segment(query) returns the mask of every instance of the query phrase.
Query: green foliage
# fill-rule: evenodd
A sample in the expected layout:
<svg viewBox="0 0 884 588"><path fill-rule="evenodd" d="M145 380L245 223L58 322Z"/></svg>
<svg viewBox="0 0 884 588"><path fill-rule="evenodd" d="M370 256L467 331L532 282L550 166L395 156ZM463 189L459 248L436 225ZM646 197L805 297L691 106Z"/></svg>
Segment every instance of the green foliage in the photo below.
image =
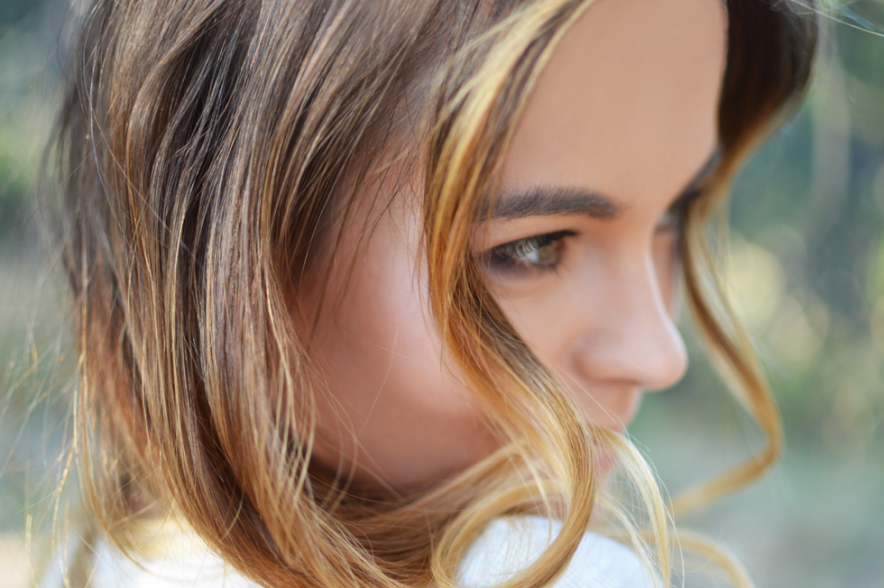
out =
<svg viewBox="0 0 884 588"><path fill-rule="evenodd" d="M0 5L0 27L4 26L15 26L34 14L41 6L43 2L36 0L4 0Z"/></svg>
<svg viewBox="0 0 884 588"><path fill-rule="evenodd" d="M30 0L3 0L0 4L0 242L19 235L21 227L26 226L34 208L41 154L52 118L51 71L47 65L53 52L45 21L49 18L44 12L46 2Z"/></svg>

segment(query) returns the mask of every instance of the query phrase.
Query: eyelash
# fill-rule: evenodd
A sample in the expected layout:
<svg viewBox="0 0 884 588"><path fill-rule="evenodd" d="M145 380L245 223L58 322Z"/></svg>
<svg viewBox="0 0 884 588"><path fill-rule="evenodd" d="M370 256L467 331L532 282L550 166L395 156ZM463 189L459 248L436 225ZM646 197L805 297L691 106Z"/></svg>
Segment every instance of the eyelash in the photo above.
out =
<svg viewBox="0 0 884 588"><path fill-rule="evenodd" d="M670 226L674 228L681 234L684 224L684 220L688 209L693 202L702 196L703 192L701 188L693 188L677 199L669 208L665 214L666 222L660 224L661 227Z"/></svg>
<svg viewBox="0 0 884 588"><path fill-rule="evenodd" d="M529 237L503 244L490 249L482 254L482 261L489 270L495 273L523 274L535 271L547 272L556 270L561 260L561 242L565 237L577 236L576 231L564 230ZM547 259L526 259L530 256L546 255L547 253L551 256Z"/></svg>

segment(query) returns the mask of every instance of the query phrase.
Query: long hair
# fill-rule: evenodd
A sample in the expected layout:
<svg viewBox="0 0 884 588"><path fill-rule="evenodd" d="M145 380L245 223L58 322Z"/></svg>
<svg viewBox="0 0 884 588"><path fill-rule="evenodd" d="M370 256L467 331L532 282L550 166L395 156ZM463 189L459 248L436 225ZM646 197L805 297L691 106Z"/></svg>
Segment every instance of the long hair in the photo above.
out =
<svg viewBox="0 0 884 588"><path fill-rule="evenodd" d="M548 586L566 567L598 504L607 505L593 472L593 442L605 443L622 457L648 513L648 529L623 527L641 557L668 579L670 544L666 509L650 469L628 441L585 423L572 400L521 340L487 290L468 242L481 197L493 188L525 99L556 44L592 0L93 0L85 7L70 57L61 115L52 150L61 189L54 219L72 296L81 379L74 404L75 448L94 525L120 548L137 556L133 532L139 520L172 513L239 572L265 586L453 586L463 553L493 517L537 508L562 520L564 529L541 557L506 585ZM338 472L326 472L311 461L319 367L312 350L309 312L299 305L304 288L327 281L319 256L335 255L338 232L356 206L355 189L382 153L400 153L424 179L422 207L430 303L446 347L507 442L502 449L449 481L403 500L380 500L354 492ZM706 502L760 475L774 460L782 443L778 414L748 341L721 295L708 246L708 222L725 197L728 182L747 153L800 98L810 75L816 32L813 17L789 1L728 0L728 56L719 114L721 163L698 197L683 212L682 253L687 299L708 346L739 399L767 433L769 445L757 458L675 502L675 510Z"/></svg>

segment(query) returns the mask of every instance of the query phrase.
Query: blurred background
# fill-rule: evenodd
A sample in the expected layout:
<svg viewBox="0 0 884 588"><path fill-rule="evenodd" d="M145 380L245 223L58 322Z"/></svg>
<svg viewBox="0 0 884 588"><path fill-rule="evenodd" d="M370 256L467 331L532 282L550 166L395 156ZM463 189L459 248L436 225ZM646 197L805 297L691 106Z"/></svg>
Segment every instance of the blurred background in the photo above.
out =
<svg viewBox="0 0 884 588"><path fill-rule="evenodd" d="M783 413L787 447L779 466L760 482L681 522L728 546L743 560L760 588L791 586L872 588L884 586L884 388L884 129L884 1L858 0L843 6L827 4L822 20L825 32L813 88L799 112L757 153L735 184L731 210L733 237L729 286L758 344ZM53 254L40 244L34 215L41 202L36 198L41 151L52 120L59 60L56 49L67 6L62 0L0 0L0 588L32 586L31 562L45 554L31 553L27 536L43 532L53 523L53 494L65 467L63 453L68 399L75 373ZM684 381L669 392L649 396L631 432L657 469L671 495L742 461L764 442L755 427L730 400L685 323L692 364Z"/></svg>

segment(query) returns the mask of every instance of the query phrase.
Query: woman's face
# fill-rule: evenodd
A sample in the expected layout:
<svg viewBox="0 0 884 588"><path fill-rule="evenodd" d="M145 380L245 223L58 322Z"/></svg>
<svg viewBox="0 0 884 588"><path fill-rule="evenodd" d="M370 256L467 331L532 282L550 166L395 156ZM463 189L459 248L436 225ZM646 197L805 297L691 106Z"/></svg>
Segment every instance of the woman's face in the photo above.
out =
<svg viewBox="0 0 884 588"><path fill-rule="evenodd" d="M522 338L576 399L589 422L620 431L634 418L644 392L668 388L680 379L686 368L685 348L673 322L678 266L676 251L677 228L667 211L702 175L717 148L717 103L726 60L726 11L721 0L597 0L570 29L539 78L519 122L504 166L502 193L490 219L476 226L473 242L493 293ZM328 392L319 395L316 457L334 468L356 467L357 478L403 490L439 480L476 462L499 446L474 398L442 351L437 327L429 312L424 259L420 258L421 222L417 179L376 218L366 209L344 231L338 263L332 269L328 300L318 324L318 352L328 380ZM365 192L367 202L388 188L380 181ZM376 224L368 238L358 239L368 218Z"/></svg>

